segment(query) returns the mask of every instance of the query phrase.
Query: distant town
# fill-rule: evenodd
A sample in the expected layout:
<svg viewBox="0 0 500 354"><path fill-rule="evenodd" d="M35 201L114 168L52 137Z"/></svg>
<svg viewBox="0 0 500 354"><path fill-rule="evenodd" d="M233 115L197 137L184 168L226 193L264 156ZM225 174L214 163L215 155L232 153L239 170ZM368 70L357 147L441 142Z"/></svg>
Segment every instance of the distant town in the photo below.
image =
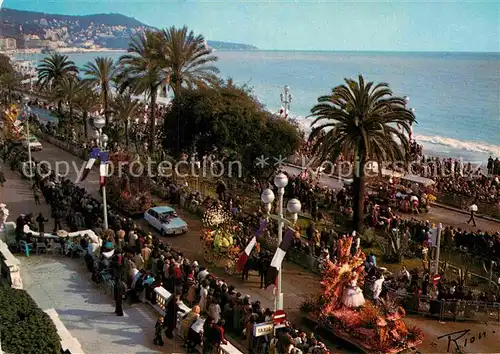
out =
<svg viewBox="0 0 500 354"><path fill-rule="evenodd" d="M53 15L27 11L21 11L9 9L0 9L0 50L5 51L28 50L47 52L57 51L123 49L127 48L131 37L148 29L153 28L132 18L119 14L104 14L81 16ZM208 41L208 44L216 49L239 50L250 50L258 48L250 45L212 41Z"/></svg>

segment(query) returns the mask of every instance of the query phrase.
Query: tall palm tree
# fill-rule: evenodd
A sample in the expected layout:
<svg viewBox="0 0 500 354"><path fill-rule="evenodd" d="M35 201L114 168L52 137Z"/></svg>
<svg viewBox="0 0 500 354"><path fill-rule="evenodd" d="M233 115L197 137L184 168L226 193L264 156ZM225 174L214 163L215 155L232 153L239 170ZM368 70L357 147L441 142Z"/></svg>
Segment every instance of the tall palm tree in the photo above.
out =
<svg viewBox="0 0 500 354"><path fill-rule="evenodd" d="M82 85L81 89L77 93L75 101L75 108L81 112L82 116L82 122L84 130L85 139L88 139L88 128L89 120L88 122L89 113L97 108L99 103L99 99L98 95L94 92L90 86L86 85Z"/></svg>
<svg viewBox="0 0 500 354"><path fill-rule="evenodd" d="M177 28L173 26L163 31L164 46L163 47L165 63L170 72L169 83L175 95L179 95L183 84L189 87L200 86L204 86L218 81L217 75L220 71L214 66L210 64L217 62L218 57L212 54L214 50L206 45L206 41L202 35L195 36L193 31L188 31L188 27Z"/></svg>
<svg viewBox="0 0 500 354"><path fill-rule="evenodd" d="M97 57L93 62L89 62L84 66L83 71L85 75L85 81L89 83L100 90L106 125L109 124L109 118L110 114L109 107L109 103L112 80L116 73L116 66L112 58L106 57Z"/></svg>
<svg viewBox="0 0 500 354"><path fill-rule="evenodd" d="M37 67L38 77L38 85L42 88L48 87L53 88L59 84L66 76L75 76L79 71L74 62L69 60L68 56L59 54L54 54L48 57L45 57ZM58 108L59 113L62 114L62 103L59 103Z"/></svg>
<svg viewBox="0 0 500 354"><path fill-rule="evenodd" d="M64 119L68 125L73 124L73 116L75 104L80 90L82 89L82 83L80 79L76 76L68 76L62 78L57 84L54 88L52 92L52 100L56 101L60 105L65 102L68 106L68 115L67 119Z"/></svg>
<svg viewBox="0 0 500 354"><path fill-rule="evenodd" d="M119 59L120 73L120 80L122 83L122 91L129 87L135 93L148 95L150 100L150 109L149 120L150 126L149 149L153 152L155 140L156 116L156 101L159 88L167 82L168 76L168 72L166 68L164 58L162 54L164 42L160 32L149 30L136 37L134 37L129 45L128 54L124 55Z"/></svg>
<svg viewBox="0 0 500 354"><path fill-rule="evenodd" d="M318 104L311 109L311 116L316 117L311 125L313 129L309 138L314 142L313 151L321 158L335 162L341 154L346 158L355 162L354 177L354 216L353 225L355 230L360 231L363 225L365 184L365 163L372 159L376 161L405 161L408 155L409 147L408 135L415 117L411 110L407 109L405 99L394 96L388 85L384 83L375 84L371 82L366 83L361 74L358 82L351 79L344 79L346 84L335 87L330 95L318 97ZM403 129L398 130L397 124Z"/></svg>
<svg viewBox="0 0 500 354"><path fill-rule="evenodd" d="M126 146L128 149L129 145L129 131L130 119L136 116L138 112L140 105L138 101L131 96L130 91L125 93L117 96L111 105L112 111L114 115L120 123L124 126Z"/></svg>

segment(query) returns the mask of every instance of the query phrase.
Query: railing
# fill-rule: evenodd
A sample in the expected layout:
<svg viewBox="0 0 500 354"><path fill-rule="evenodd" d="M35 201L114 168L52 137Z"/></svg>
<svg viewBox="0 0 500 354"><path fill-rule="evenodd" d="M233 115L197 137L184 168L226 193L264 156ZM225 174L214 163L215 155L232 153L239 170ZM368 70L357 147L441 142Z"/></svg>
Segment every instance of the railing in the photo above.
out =
<svg viewBox="0 0 500 354"><path fill-rule="evenodd" d="M165 316L166 311L166 307L170 298L172 297L172 294L162 287L158 287L154 289L156 298L156 304L152 304L148 302L161 316ZM242 352L235 347L228 341L228 344L220 344L220 352L226 354L242 354ZM180 324L182 317L187 314L192 310L182 302L179 305L180 309L184 311L184 314L178 313L178 324Z"/></svg>
<svg viewBox="0 0 500 354"><path fill-rule="evenodd" d="M459 209L464 209L464 207L468 207L470 205L473 198L460 195L456 194L441 193L437 193L437 201L444 204L452 206ZM489 216L500 220L500 206L490 203L479 201L474 202L478 207L478 213L485 216Z"/></svg>
<svg viewBox="0 0 500 354"><path fill-rule="evenodd" d="M19 267L20 263L12 254L8 248L7 244L0 240L0 252L2 260L2 277L5 277L8 282L13 288L18 289L23 289L23 282L21 276Z"/></svg>
<svg viewBox="0 0 500 354"><path fill-rule="evenodd" d="M491 321L495 321L500 322L500 303L485 302L461 300L453 301L455 300L439 300L440 308L439 317L441 321L452 319L453 321L460 320L471 320L484 322Z"/></svg>
<svg viewBox="0 0 500 354"><path fill-rule="evenodd" d="M43 312L47 313L53 322L57 330L57 332L61 340L61 349L64 354L85 354L78 340L74 337L71 334L60 319L58 314L55 309L48 309Z"/></svg>

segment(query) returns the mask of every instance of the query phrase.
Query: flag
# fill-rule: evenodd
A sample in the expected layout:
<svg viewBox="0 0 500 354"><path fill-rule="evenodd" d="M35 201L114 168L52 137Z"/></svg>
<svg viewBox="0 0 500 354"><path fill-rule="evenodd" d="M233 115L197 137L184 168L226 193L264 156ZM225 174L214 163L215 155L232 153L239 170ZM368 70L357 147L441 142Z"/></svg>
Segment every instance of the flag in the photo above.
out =
<svg viewBox="0 0 500 354"><path fill-rule="evenodd" d="M101 162L100 167L100 185L101 187L105 185L105 178L107 177L108 173L108 163L109 153L107 152L101 152L99 156Z"/></svg>
<svg viewBox="0 0 500 354"><path fill-rule="evenodd" d="M90 172L90 171L95 163L95 162L99 156L99 152L100 152L99 148L93 148L91 151L89 158L89 159L86 164L85 168L82 174L80 181L84 181Z"/></svg>
<svg viewBox="0 0 500 354"><path fill-rule="evenodd" d="M236 271L241 272L246 264L251 253L257 242L261 236L266 227L268 223L268 221L267 220L263 220L260 224L259 228L256 232L255 235L250 241L246 247L244 251L245 252L240 253L236 266Z"/></svg>
<svg viewBox="0 0 500 354"><path fill-rule="evenodd" d="M291 244L294 236L295 231L291 228L287 228L287 229L281 243L277 249L271 262L270 268L268 270L266 276L266 288L273 284L276 285L277 278L282 265L282 263L287 251Z"/></svg>

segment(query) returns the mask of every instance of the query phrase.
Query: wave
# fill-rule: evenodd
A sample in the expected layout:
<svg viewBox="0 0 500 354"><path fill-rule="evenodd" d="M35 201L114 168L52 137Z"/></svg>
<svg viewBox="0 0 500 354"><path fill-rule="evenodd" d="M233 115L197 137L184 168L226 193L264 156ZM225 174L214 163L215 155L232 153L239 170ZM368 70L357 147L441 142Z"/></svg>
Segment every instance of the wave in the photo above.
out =
<svg viewBox="0 0 500 354"><path fill-rule="evenodd" d="M433 136L418 135L413 136L418 143L428 143L451 147L451 148L474 152L486 153L495 156L500 156L500 146L481 142L465 141L441 136L437 135Z"/></svg>
<svg viewBox="0 0 500 354"><path fill-rule="evenodd" d="M481 142L468 141L455 139L438 135L429 136L417 134L413 134L413 138L420 144L425 143L444 146L455 149L477 153L488 154L496 157L500 156L500 146ZM315 119L311 117L300 117L292 117L297 123L302 131L307 135L311 132L311 124Z"/></svg>

